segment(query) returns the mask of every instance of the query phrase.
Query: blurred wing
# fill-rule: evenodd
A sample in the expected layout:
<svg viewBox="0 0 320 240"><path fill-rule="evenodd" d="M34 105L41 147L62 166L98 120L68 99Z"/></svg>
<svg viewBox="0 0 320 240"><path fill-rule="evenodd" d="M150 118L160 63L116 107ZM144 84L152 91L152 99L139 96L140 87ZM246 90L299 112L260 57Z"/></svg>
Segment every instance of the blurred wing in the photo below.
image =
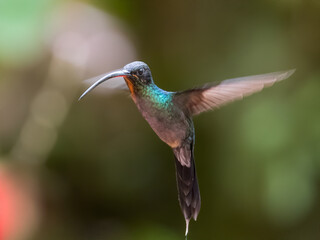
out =
<svg viewBox="0 0 320 240"><path fill-rule="evenodd" d="M118 77L110 79L109 79L101 84L102 89L104 92L108 92L116 90L129 90L123 78L124 77ZM84 81L86 84L91 85L93 84L97 81L102 78L107 74L110 72L103 74L102 74L98 76L88 79ZM100 87L99 88L100 90Z"/></svg>
<svg viewBox="0 0 320 240"><path fill-rule="evenodd" d="M240 78L229 79L215 85L211 84L204 85L203 87L188 90L175 93L174 99L179 105L191 115L196 115L208 110L215 109L230 102L241 99L245 96L247 96L260 91L265 87L272 86L275 82L283 80L287 78L293 74L295 70L291 70L287 71L277 72L253 76L242 77Z"/></svg>

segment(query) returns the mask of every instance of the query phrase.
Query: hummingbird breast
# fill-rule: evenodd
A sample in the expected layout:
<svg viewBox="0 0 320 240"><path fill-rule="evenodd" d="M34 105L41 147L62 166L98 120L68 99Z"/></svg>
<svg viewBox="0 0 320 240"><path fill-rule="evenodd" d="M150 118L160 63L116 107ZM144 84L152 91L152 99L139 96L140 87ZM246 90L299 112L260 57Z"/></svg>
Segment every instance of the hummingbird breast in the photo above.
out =
<svg viewBox="0 0 320 240"><path fill-rule="evenodd" d="M152 94L148 94L147 96L137 98L135 102L139 110L143 116L161 140L173 148L180 146L183 141L189 137L193 135L193 124L191 119L185 115L183 111L177 106L172 102L172 93L161 90L164 92L156 92Z"/></svg>

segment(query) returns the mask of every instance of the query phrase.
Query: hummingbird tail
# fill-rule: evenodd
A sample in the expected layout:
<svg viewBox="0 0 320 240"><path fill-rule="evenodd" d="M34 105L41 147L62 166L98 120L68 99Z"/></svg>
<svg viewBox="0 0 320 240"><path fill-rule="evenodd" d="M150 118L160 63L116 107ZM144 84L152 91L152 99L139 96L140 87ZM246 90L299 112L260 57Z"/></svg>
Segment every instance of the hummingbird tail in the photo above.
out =
<svg viewBox="0 0 320 240"><path fill-rule="evenodd" d="M175 158L176 172L176 176L178 192L179 203L185 219L186 221L186 235L188 232L188 227L190 219L192 218L196 221L201 206L200 193L196 174L195 163L193 155L193 142L187 146L183 146L173 149L174 154Z"/></svg>

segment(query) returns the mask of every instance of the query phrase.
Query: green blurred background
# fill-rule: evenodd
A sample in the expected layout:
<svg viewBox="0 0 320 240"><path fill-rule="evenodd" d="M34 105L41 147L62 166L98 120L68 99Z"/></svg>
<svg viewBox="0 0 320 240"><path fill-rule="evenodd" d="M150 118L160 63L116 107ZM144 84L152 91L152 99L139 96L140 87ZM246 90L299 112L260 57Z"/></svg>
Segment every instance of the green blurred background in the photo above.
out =
<svg viewBox="0 0 320 240"><path fill-rule="evenodd" d="M272 239L307 240L320 239L320 99L320 0L219 0L181 1L117 0L99 1L12 0L0 0L0 239L65 240L73 239L160 240L184 239L184 220L178 205L172 151L160 141L140 115L132 101L124 94L112 94L97 89L80 103L77 99L87 86L82 80L120 67L133 60L143 60L151 67L155 81L159 87L169 90L181 90L208 82L243 76L297 68L296 73L289 79L244 100L229 105L217 111L207 113L195 118L196 138L195 155L202 198L202 208L197 222L191 222L189 239L241 240Z"/></svg>

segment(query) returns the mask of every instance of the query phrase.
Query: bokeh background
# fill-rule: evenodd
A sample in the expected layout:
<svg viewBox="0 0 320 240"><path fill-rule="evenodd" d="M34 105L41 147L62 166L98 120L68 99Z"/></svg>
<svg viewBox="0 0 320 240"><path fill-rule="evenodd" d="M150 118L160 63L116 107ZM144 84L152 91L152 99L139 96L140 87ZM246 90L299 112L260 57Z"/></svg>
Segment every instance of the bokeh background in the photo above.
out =
<svg viewBox="0 0 320 240"><path fill-rule="evenodd" d="M217 111L204 114L195 118L196 138L195 156L202 198L202 208L197 222L191 222L189 239L244 240L268 239L287 240L311 240L320 239L320 2L316 0L213 0L188 1L110 0L106 1L0 0L0 240L69 240L74 239L109 240L171 240L184 239L184 220L178 205L172 151L160 141L140 115L130 98L125 94L111 94L102 88L97 89L79 103L76 98L89 86L83 80L121 67L132 60L142 60L148 63L158 86L168 90L181 90L208 82L243 76L296 68L296 73L289 79L244 100L229 105Z"/></svg>

